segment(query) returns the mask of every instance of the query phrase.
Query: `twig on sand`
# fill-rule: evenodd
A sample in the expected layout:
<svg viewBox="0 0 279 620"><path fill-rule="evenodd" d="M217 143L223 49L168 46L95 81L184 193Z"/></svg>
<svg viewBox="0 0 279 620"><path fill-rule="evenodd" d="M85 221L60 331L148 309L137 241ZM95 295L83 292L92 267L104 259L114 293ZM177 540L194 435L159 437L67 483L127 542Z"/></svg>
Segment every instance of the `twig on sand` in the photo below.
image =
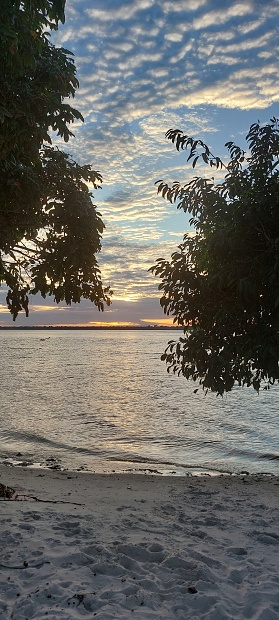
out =
<svg viewBox="0 0 279 620"><path fill-rule="evenodd" d="M70 501L62 500L46 500L38 498L38 497L25 494L19 494L13 489L1 483L0 484L0 498L4 498L1 500L18 501L23 501L29 499L39 502L48 503L52 503L56 504L59 503L75 505L80 506L85 506L85 504Z"/></svg>
<svg viewBox="0 0 279 620"><path fill-rule="evenodd" d="M15 498L16 500L23 501L29 499L31 499L38 502L49 503L57 504L58 503L68 504L80 506L85 506L85 504L64 500L46 500L38 498L39 497L23 494L17 494ZM19 499L19 498L23 498L24 499Z"/></svg>

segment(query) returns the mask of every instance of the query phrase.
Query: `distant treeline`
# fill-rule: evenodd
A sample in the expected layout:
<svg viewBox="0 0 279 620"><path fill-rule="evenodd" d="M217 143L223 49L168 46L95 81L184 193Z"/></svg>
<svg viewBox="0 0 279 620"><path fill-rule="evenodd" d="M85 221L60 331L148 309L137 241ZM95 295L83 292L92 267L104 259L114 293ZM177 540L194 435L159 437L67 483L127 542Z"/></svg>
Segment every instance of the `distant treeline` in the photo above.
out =
<svg viewBox="0 0 279 620"><path fill-rule="evenodd" d="M70 326L64 325L66 326L0 326L0 329L7 330L92 330L99 330L128 331L132 330L139 331L144 331L165 330L163 331L183 330L182 326L154 326L150 325L145 327L146 326Z"/></svg>

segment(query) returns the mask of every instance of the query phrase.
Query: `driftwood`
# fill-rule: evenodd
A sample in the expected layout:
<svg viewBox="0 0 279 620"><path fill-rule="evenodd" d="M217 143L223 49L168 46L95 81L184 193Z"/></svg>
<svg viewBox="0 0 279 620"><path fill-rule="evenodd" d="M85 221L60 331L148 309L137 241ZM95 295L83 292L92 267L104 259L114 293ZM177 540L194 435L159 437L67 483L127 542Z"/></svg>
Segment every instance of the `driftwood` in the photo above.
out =
<svg viewBox="0 0 279 620"><path fill-rule="evenodd" d="M22 501L26 500L31 499L38 502L49 503L57 504L58 503L68 504L80 506L84 506L85 504L74 502L63 500L46 500L38 498L39 497L23 494L19 494L13 489L1 483L0 484L0 497L4 500L11 500L16 501L14 500Z"/></svg>

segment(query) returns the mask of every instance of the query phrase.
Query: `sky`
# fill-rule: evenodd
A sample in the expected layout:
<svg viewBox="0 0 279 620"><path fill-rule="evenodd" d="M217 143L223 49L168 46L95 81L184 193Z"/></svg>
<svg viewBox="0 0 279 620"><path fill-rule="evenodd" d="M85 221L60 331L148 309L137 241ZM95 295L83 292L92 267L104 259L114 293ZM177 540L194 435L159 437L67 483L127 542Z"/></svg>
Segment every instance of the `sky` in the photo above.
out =
<svg viewBox="0 0 279 620"><path fill-rule="evenodd" d="M57 306L50 298L30 297L30 317L20 314L15 325L156 325L172 324L172 319L164 316L159 303L158 281L148 270L159 257L169 258L190 228L188 217L158 195L155 184L157 180L186 182L194 176L185 153L178 153L173 144L164 137L169 128L179 128L187 134L204 140L215 154L226 160L225 142L231 140L245 148L245 137L251 124L257 121L264 123L274 116L279 116L279 81L278 62L279 0L101 0L66 0L66 21L51 38L52 42L73 52L80 86L72 105L80 110L86 120L73 125L75 137L65 146L55 138L54 142L68 152L81 164L89 163L103 175L103 188L94 192L94 201L105 223L102 252L98 256L104 285L110 285L114 292L112 305L101 313L88 301L68 307L62 303ZM0 325L12 325L13 321L5 307L4 290L0 295ZM208 170L201 164L194 173L203 176L208 175Z"/></svg>

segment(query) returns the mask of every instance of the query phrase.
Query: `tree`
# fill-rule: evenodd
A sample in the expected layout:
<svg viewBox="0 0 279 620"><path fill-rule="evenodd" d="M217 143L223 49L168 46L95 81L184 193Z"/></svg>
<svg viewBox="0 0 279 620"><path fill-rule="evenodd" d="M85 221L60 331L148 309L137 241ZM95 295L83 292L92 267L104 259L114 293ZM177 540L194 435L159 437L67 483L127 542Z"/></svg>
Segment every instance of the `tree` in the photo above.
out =
<svg viewBox="0 0 279 620"><path fill-rule="evenodd" d="M81 113L69 104L69 98L74 97L78 84L75 66L71 52L63 48L58 48L49 42L49 32L58 28L59 22L64 22L65 0L2 0L0 34L0 87L1 91L0 110L0 282L8 285L7 304L14 320L22 309L28 315L28 294L52 295L56 302L79 302L82 296L89 299L100 309L110 302L110 290L103 287L96 257L101 248L101 238L104 225L92 199L88 184L96 188L101 186L102 176L88 165L79 166L68 154L52 146L52 132L67 142L74 135L69 126L77 120L84 121Z"/></svg>
<svg viewBox="0 0 279 620"><path fill-rule="evenodd" d="M178 150L188 149L188 159L194 168L200 159L212 169L217 169L224 178L218 183L212 178L195 177L184 186L176 182L170 186L162 181L158 181L158 193L171 202L179 201L176 207L190 214L194 233L186 233L182 243L169 261L160 258L151 270L162 278L159 288L163 293L160 301L165 313L174 315L174 322L184 327L184 333L178 342L171 341L162 357L168 365L168 369L194 380L206 390L210 390L220 395L231 390L235 383L241 386L253 386L257 391L262 384L266 389L279 379L279 194L278 170L279 140L278 119L272 118L269 124L262 126L258 122L252 125L246 138L250 150L246 153L232 142L225 143L229 153L228 164L213 155L205 144L186 135L179 130L169 130L166 135L175 145Z"/></svg>

